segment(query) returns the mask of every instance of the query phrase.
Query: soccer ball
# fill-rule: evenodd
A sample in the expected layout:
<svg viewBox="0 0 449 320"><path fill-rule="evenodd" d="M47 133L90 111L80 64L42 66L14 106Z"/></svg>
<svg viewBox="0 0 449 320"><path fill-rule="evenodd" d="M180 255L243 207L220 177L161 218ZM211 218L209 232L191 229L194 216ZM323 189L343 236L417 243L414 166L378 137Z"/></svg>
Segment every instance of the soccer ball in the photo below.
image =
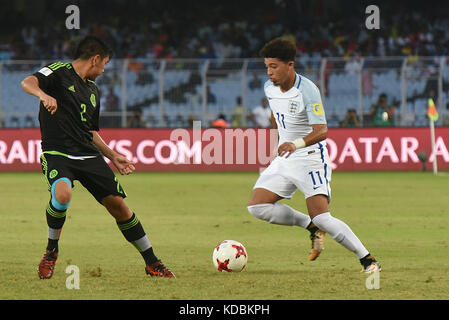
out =
<svg viewBox="0 0 449 320"><path fill-rule="evenodd" d="M213 263L216 269L221 272L225 271L230 272L239 272L243 270L246 266L247 262L247 253L245 247L239 242L232 240L224 240L216 246L213 252Z"/></svg>

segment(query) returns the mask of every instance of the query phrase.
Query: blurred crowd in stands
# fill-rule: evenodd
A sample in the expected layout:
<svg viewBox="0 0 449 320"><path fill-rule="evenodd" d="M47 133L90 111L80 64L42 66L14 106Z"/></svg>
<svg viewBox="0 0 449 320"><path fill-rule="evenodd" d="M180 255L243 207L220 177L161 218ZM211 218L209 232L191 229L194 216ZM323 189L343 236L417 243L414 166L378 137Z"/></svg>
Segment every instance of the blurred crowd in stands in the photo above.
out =
<svg viewBox="0 0 449 320"><path fill-rule="evenodd" d="M361 57L410 57L409 64L419 61L418 57L429 56L438 63L436 56L449 56L449 1L439 1L432 4L416 0L375 1L355 0L231 0L214 2L203 0L187 1L169 0L0 0L0 62L11 60L71 60L74 43L87 34L94 34L104 39L114 49L114 59L139 59L214 58L218 59L241 58L257 58L259 50L268 41L276 37L283 36L295 41L298 51L298 68L308 74L315 74L321 65L311 65L324 57L342 57L346 59L327 59L324 70L324 95L327 99L328 107L337 106L342 113L337 115L333 126L351 127L368 126L395 126L399 104L396 97L388 91L388 98L380 93L398 79L395 73L384 79L385 88L375 88L373 74L368 70L363 70L363 98L379 97L377 102L363 102L373 106L361 114L359 109L342 105L342 98L350 93L347 88L331 90L329 83L340 84L346 81L339 78L331 79L330 69L344 69L346 75L356 74L361 68ZM261 128L270 126L270 114L262 97L251 100L251 112L242 106L241 97L228 96L230 100L225 103L214 96L218 87L211 88L207 85L207 103L219 107L217 117L210 125L214 127L238 127L247 124ZM114 73L101 77L108 89L104 103L105 111L118 114L106 118L104 125L113 127L124 126L132 127L155 126L160 119L153 118L157 112L146 112L151 104L157 104L159 92L148 91L146 100L130 101L126 104L133 116L122 121L119 115L121 108L117 88L122 80ZM198 97L199 74L192 73L190 78L166 89L164 96L169 103L185 106L187 93ZM406 100L409 106L424 105L418 99L426 99L430 89L435 91L437 86L435 68L431 64L415 68L429 74L416 76L425 82L425 86L419 90L412 88ZM130 61L128 69L135 72L137 78L132 89L154 82L153 74L141 69L142 61ZM376 66L387 71L401 68L403 59L365 59L364 68ZM365 22L369 14L364 11L372 3L380 8L380 30L367 30ZM80 8L80 30L67 30L65 22L69 15L65 10L71 4ZM179 127L195 118L189 114L185 120L178 114L175 119L163 116L164 123ZM262 88L262 80L254 74L247 87L251 90ZM138 96L140 91L130 92L128 98ZM442 90L447 93L447 81L445 77ZM346 101L357 101L357 97L347 96ZM0 108L0 128L3 119ZM10 120L9 127L15 122Z"/></svg>
<svg viewBox="0 0 449 320"><path fill-rule="evenodd" d="M335 57L356 55L367 56L402 56L409 55L430 56L449 55L449 14L449 2L438 1L438 5L430 5L422 1L375 1L380 10L380 30L367 30L365 24L367 3L363 1L313 0L300 0L244 1L230 0L211 3L203 0L189 1L135 0L131 1L121 0L58 0L2 0L0 14L0 60L19 59L69 59L71 54L71 43L89 32L104 38L113 46L116 58L242 58L258 57L258 52L265 42L277 36L286 36L296 41L299 55L314 57L330 56ZM81 30L67 30L65 26L65 9L70 3L80 7Z"/></svg>

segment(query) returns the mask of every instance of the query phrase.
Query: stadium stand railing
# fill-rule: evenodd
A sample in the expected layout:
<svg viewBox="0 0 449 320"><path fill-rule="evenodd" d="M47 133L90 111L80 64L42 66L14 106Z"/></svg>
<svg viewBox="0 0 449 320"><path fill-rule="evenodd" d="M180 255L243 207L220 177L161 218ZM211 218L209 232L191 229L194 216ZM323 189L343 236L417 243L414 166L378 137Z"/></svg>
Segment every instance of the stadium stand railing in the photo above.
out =
<svg viewBox="0 0 449 320"><path fill-rule="evenodd" d="M199 59L143 60L116 59L107 65L106 72L96 81L102 93L101 127L124 127L135 126L130 120L138 111L145 127L190 127L193 120L202 120L202 127L206 127L222 113L230 123L238 117L240 127L249 127L253 125L247 116L259 104L264 96L263 87L267 77L263 59ZM305 57L297 58L296 71L312 80L320 89L327 116L329 127L339 127L346 115L348 109L355 109L362 127L372 126L369 111L376 102L380 94L386 94L389 104L395 105L395 126L428 126L427 103L429 98L433 99L440 115L437 126L449 125L449 73L446 66L447 57L365 57L309 59ZM0 127L9 128L38 127L38 100L22 91L20 81L46 65L49 61L11 61L0 61ZM243 108L243 112L235 113L235 108L239 103Z"/></svg>

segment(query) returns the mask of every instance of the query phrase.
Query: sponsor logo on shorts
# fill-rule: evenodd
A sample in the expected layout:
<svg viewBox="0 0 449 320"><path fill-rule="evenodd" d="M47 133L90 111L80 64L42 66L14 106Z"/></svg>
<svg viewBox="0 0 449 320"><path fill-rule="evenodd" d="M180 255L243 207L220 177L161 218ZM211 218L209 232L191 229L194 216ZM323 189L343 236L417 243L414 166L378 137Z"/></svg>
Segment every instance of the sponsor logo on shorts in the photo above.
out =
<svg viewBox="0 0 449 320"><path fill-rule="evenodd" d="M51 179L55 178L58 174L58 171L55 169L54 169L50 171L49 175L50 179Z"/></svg>

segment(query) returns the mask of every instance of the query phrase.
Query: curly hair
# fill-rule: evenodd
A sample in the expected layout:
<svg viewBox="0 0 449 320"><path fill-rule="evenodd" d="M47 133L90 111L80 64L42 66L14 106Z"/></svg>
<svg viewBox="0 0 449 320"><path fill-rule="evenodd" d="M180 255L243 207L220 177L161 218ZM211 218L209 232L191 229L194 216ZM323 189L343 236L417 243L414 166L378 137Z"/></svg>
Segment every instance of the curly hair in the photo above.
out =
<svg viewBox="0 0 449 320"><path fill-rule="evenodd" d="M280 37L275 39L274 39L269 42L260 50L259 55L265 58L276 58L284 62L295 61L295 56L296 58L297 52L296 45L291 41L284 38Z"/></svg>

